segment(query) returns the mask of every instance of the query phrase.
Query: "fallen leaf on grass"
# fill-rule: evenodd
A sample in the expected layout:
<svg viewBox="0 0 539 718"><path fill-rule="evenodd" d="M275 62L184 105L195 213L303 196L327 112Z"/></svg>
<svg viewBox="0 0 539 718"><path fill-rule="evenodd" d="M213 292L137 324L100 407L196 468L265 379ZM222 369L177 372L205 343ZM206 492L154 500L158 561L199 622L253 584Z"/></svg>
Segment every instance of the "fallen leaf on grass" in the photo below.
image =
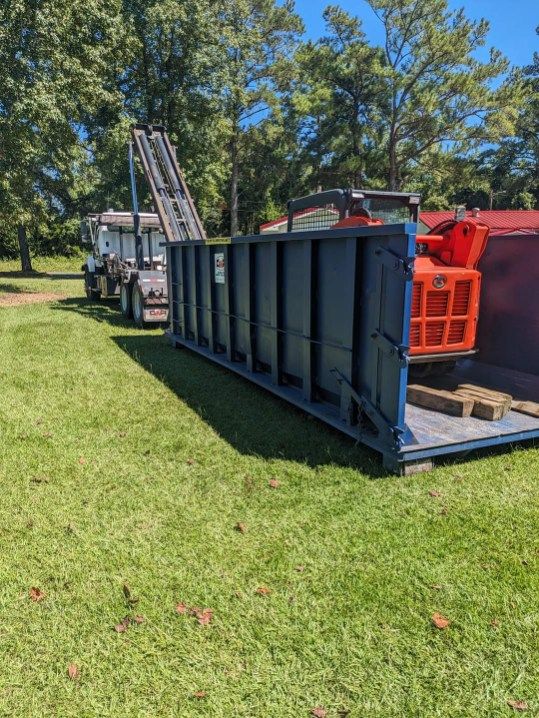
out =
<svg viewBox="0 0 539 718"><path fill-rule="evenodd" d="M245 524L241 522L237 522L234 528L235 528L235 530L243 534L246 532L247 528Z"/></svg>
<svg viewBox="0 0 539 718"><path fill-rule="evenodd" d="M447 507L443 507L440 512L440 515L444 515L442 516L448 515L448 509Z"/></svg>
<svg viewBox="0 0 539 718"><path fill-rule="evenodd" d="M213 617L213 613L212 609L207 608L193 607L188 607L185 603L181 602L176 605L176 612L181 615L188 614L195 617L200 625L208 625L212 621Z"/></svg>
<svg viewBox="0 0 539 718"><path fill-rule="evenodd" d="M202 690L198 691L196 691L193 695L194 698L201 699L205 698L207 694L206 691Z"/></svg>
<svg viewBox="0 0 539 718"><path fill-rule="evenodd" d="M265 586L261 586L256 589L255 593L260 594L258 595L266 596L270 594L272 590Z"/></svg>
<svg viewBox="0 0 539 718"><path fill-rule="evenodd" d="M129 619L125 617L122 621L114 626L114 630L118 633L122 633L126 631L129 625Z"/></svg>
<svg viewBox="0 0 539 718"><path fill-rule="evenodd" d="M499 627L499 621L497 619L493 619L492 621L491 619L490 625L495 628Z"/></svg>
<svg viewBox="0 0 539 718"><path fill-rule="evenodd" d="M441 492L433 489L428 491L429 495L430 496L436 498L441 496Z"/></svg>
<svg viewBox="0 0 539 718"><path fill-rule="evenodd" d="M53 433L49 431L42 433L43 438L52 438L53 434Z"/></svg>
<svg viewBox="0 0 539 718"><path fill-rule="evenodd" d="M83 457L79 457L78 462L80 465L84 465L86 463L86 459Z"/></svg>
<svg viewBox="0 0 539 718"><path fill-rule="evenodd" d="M432 616L432 621L435 627L441 630L445 629L451 624L450 620L446 618L439 613L435 612Z"/></svg>
<svg viewBox="0 0 539 718"><path fill-rule="evenodd" d="M304 572L305 568L305 566L303 565L298 565L293 569L297 572Z"/></svg>
<svg viewBox="0 0 539 718"><path fill-rule="evenodd" d="M327 710L323 707L319 706L314 708L311 711L311 715L315 718L326 718L327 714Z"/></svg>
<svg viewBox="0 0 539 718"><path fill-rule="evenodd" d="M189 460L188 458L186 462L187 464L187 465L191 466L195 463L194 459L189 458Z"/></svg>
<svg viewBox="0 0 539 718"><path fill-rule="evenodd" d="M213 611L210 609L204 609L201 611L199 610L195 611L195 615L199 624L202 625L208 625L213 618Z"/></svg>
<svg viewBox="0 0 539 718"><path fill-rule="evenodd" d="M45 593L38 588L36 587L31 587L29 591L29 596L31 600L35 602L38 602L42 601L45 597Z"/></svg>
<svg viewBox="0 0 539 718"><path fill-rule="evenodd" d="M517 711L524 711L528 710L528 705L525 701L521 700L508 700L507 703L510 707Z"/></svg>
<svg viewBox="0 0 539 718"><path fill-rule="evenodd" d="M431 589L436 590L442 590L443 588L443 586L439 584L431 584L430 587Z"/></svg>
<svg viewBox="0 0 539 718"><path fill-rule="evenodd" d="M126 631L130 626L134 624L139 625L144 622L144 617L141 615L137 615L133 617L125 616L122 621L114 626L114 630L118 633L122 633Z"/></svg>
<svg viewBox="0 0 539 718"><path fill-rule="evenodd" d="M272 479L270 479L268 483L269 487L274 488L274 489L279 487L280 485L280 481L274 478Z"/></svg>
<svg viewBox="0 0 539 718"><path fill-rule="evenodd" d="M79 676L79 670L76 664L70 664L68 667L68 675L71 680L78 680Z"/></svg>

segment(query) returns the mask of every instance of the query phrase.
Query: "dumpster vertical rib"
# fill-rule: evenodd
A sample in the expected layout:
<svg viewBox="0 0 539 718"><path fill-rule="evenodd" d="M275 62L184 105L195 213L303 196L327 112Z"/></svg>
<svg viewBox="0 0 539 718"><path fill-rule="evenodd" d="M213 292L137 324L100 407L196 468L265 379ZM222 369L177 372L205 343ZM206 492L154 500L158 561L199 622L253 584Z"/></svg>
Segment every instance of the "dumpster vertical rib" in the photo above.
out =
<svg viewBox="0 0 539 718"><path fill-rule="evenodd" d="M255 341L254 337L255 327L253 326L254 304L255 270L254 257L255 245L247 242L246 246L248 265L246 295L246 317L248 325L248 351L246 363L248 372L254 372L256 364L255 361Z"/></svg>
<svg viewBox="0 0 539 718"><path fill-rule="evenodd" d="M190 283L192 282L194 296L193 311L193 331L195 344L200 346L199 327L199 293L198 270L199 255L197 246L191 246L192 261L189 268L192 274L190 278Z"/></svg>
<svg viewBox="0 0 539 718"><path fill-rule="evenodd" d="M225 315L227 324L226 327L226 344L227 360L231 362L235 354L234 339L233 319L232 315L234 312L233 289L233 282L231 260L232 262L232 251L229 245L224 245L225 265L225 282L224 303Z"/></svg>
<svg viewBox="0 0 539 718"><path fill-rule="evenodd" d="M356 284L357 262L357 245L358 241L355 237L346 240L346 260L345 275L342 280L346 297L345 305L350 308L344 334L342 340L343 346L350 351L343 354L343 372L348 381L350 386L355 386L354 368L356 363L354 349L356 345L357 319ZM350 408L351 396L346 385L341 383L340 417L348 423L351 421Z"/></svg>
<svg viewBox="0 0 539 718"><path fill-rule="evenodd" d="M179 262L178 275L180 284L178 288L178 301L180 321L183 339L187 338L186 316L185 307L187 299L186 294L185 265L184 246L179 246L177 254Z"/></svg>
<svg viewBox="0 0 539 718"><path fill-rule="evenodd" d="M199 248L203 254L207 254L206 261L206 265L208 269L208 280L203 288L206 310L209 314L208 329L208 346L211 352L215 354L214 331L214 313L213 290L213 259L211 247L209 246Z"/></svg>
<svg viewBox="0 0 539 718"><path fill-rule="evenodd" d="M282 304L280 274L280 250L279 243L275 241L271 243L271 255L269 271L269 275L271 283L271 324L272 328L271 345L271 374L273 384L278 385L281 383L281 355L280 348L281 344L280 333L281 307Z"/></svg>
<svg viewBox="0 0 539 718"><path fill-rule="evenodd" d="M170 254L169 254L167 263L170 271L167 273L168 287L168 293L170 304L173 308L177 305L178 299L178 258ZM170 326L172 333L178 335L179 333L179 324L177 311L174 308L170 314Z"/></svg>
<svg viewBox="0 0 539 718"><path fill-rule="evenodd" d="M303 243L303 262L304 278L303 295L304 299L303 304L303 333L304 337L303 344L303 398L310 403L313 399L313 362L312 337L313 315L313 304L314 292L313 294L314 246L315 240L306 239Z"/></svg>

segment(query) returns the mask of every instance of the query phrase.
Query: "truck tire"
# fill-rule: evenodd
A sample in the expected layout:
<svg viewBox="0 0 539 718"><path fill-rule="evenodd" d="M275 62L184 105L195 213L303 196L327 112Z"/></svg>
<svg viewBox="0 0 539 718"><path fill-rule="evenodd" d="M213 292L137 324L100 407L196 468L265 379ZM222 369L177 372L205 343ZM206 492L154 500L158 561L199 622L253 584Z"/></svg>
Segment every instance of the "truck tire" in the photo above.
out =
<svg viewBox="0 0 539 718"><path fill-rule="evenodd" d="M95 272L89 272L86 267L84 270L84 284L86 296L89 300L94 300L99 299L100 295L98 291L94 288L94 284Z"/></svg>
<svg viewBox="0 0 539 718"><path fill-rule="evenodd" d="M135 283L132 287L132 309L133 319L136 325L141 328L144 328L146 325L144 321L144 299L143 294L139 286Z"/></svg>
<svg viewBox="0 0 539 718"><path fill-rule="evenodd" d="M122 283L120 290L120 306L122 315L127 319L131 319L133 315L132 304L132 286L126 283Z"/></svg>

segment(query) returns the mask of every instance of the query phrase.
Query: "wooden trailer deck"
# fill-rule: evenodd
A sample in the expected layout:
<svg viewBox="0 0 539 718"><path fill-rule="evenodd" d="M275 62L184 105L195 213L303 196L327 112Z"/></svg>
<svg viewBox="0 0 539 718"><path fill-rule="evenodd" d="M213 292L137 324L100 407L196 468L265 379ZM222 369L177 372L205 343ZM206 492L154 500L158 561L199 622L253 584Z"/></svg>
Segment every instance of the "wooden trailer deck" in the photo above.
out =
<svg viewBox="0 0 539 718"><path fill-rule="evenodd" d="M407 403L405 418L414 440L403 447L402 454L408 456L428 449L429 455L451 453L500 444L514 443L539 436L539 418L512 410L500 421L488 421L472 417L457 417ZM539 402L539 376L486 364L478 361L466 360L461 362L451 376L459 382L468 382L511 394L515 400ZM439 447L439 452L432 451Z"/></svg>

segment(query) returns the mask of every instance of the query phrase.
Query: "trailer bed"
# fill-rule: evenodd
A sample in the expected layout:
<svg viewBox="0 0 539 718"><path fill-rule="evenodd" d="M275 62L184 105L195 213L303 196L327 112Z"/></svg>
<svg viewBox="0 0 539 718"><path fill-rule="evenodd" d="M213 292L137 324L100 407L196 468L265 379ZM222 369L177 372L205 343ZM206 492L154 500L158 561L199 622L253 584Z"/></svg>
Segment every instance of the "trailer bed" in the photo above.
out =
<svg viewBox="0 0 539 718"><path fill-rule="evenodd" d="M487 421L473 417L456 417L407 403L406 408L406 423L414 439L403 446L401 454L406 461L442 454L466 451L483 446L492 446L516 442L539 437L539 418L531 416L512 410L500 421ZM510 393L514 399L539 402L539 376L486 364L478 361L467 360L460 363L451 376L460 382L467 382Z"/></svg>

